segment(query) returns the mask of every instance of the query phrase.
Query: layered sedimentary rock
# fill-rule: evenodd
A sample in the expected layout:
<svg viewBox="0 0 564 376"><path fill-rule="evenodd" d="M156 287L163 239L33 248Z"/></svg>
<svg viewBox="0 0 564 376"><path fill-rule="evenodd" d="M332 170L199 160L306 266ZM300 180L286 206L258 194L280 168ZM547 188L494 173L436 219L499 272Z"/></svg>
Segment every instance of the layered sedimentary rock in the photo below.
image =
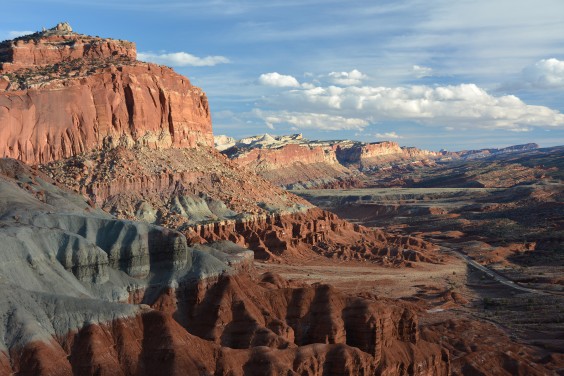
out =
<svg viewBox="0 0 564 376"><path fill-rule="evenodd" d="M313 206L308 202L277 187L259 176L241 169L221 154L206 148L173 148L157 150L145 147L137 148L118 147L84 154L71 158L54 162L41 166L42 170L59 182L89 197L92 203L123 218L132 219L143 217L150 222L173 225L202 223L274 212L299 210Z"/></svg>
<svg viewBox="0 0 564 376"><path fill-rule="evenodd" d="M420 178L407 180L405 177L412 174L416 175L419 170L427 172L429 167L440 170L445 163L462 163L467 160L483 159L488 161L537 149L538 145L533 143L502 148L493 148L453 152L442 150L438 152L409 147L401 147L397 142L387 141L368 143L346 140L324 141L311 141L303 138L301 134L286 136L271 136L267 134L260 136L253 136L238 140L225 136L214 136L215 148L238 164L247 168L274 183L289 189L311 189L358 188L374 186L418 186ZM496 186L494 182L475 186ZM518 175L523 167L515 166ZM468 178L461 174L461 180Z"/></svg>
<svg viewBox="0 0 564 376"><path fill-rule="evenodd" d="M0 43L0 69L4 72L15 71L22 68L30 68L66 62L78 59L103 59L109 57L124 57L132 60L136 60L136 51L135 44L127 41L101 38L74 33L68 23L61 23L53 28Z"/></svg>
<svg viewBox="0 0 564 376"><path fill-rule="evenodd" d="M354 173L339 163L333 146L313 146L292 144L276 149L254 149L234 159L237 163L248 168L252 171L259 174L275 184L291 188L301 185L331 185L344 187L358 180Z"/></svg>
<svg viewBox="0 0 564 376"><path fill-rule="evenodd" d="M76 35L65 24L5 45L0 98L0 153L20 160L0 159L0 241L5 262L0 264L0 370L8 374L121 374L125 375L196 374L298 374L302 375L390 373L449 374L449 357L438 345L419 340L417 314L411 306L378 301L374 296L350 298L329 287L292 284L270 273L259 278L253 271L254 256L277 260L286 257L323 255L403 264L409 261L435 261L433 246L417 238L394 236L347 223L266 181L212 150L211 122L205 94L168 68L135 61L134 45ZM42 165L32 169L23 163Z"/></svg>
<svg viewBox="0 0 564 376"><path fill-rule="evenodd" d="M392 166L414 163L429 163L443 155L439 153L415 148L401 147L395 142L362 143L344 140L340 141L308 141L299 135L285 136L276 136L264 135L238 140L231 139L224 136L216 136L215 144L216 148L242 166L246 167L278 185L293 189L308 188L333 188L362 187L366 178L362 172L374 169L388 168Z"/></svg>
<svg viewBox="0 0 564 376"><path fill-rule="evenodd" d="M229 240L253 250L256 258L268 260L280 258L293 259L308 256L312 250L323 256L345 260L360 260L377 261L384 264L404 265L409 262L428 262L435 263L440 261L436 246L417 237L396 235L350 223L339 218L335 214L315 208L301 212L269 215L242 220L229 220L211 224L196 225L185 232L194 241L201 239L206 241Z"/></svg>
<svg viewBox="0 0 564 376"><path fill-rule="evenodd" d="M0 98L0 156L16 158L30 164L45 163L105 147L142 145L153 148L211 146L213 142L210 113L206 96L199 88L192 86L187 78L179 75L169 68L135 61L135 44L101 39L90 45L83 41L86 37L72 33L63 35L49 36L40 33L31 40L5 42L11 52L3 52L4 56L12 54L13 64L19 64L20 69L0 70L4 83ZM43 57L28 57L20 48L29 50ZM44 54L43 49L56 52ZM52 38L64 40L55 43Z"/></svg>
<svg viewBox="0 0 564 376"><path fill-rule="evenodd" d="M60 182L70 186L90 197L90 201L123 219L140 219L180 230L194 243L229 240L253 250L257 258L273 260L307 257L313 251L325 256L342 259L356 259L398 264L414 261L439 262L434 245L415 237L392 235L380 230L372 230L343 221L333 214L314 208L308 202L278 188L258 176L241 169L221 155L194 149L179 149L160 150L119 148L99 154L85 155L68 160L51 163L41 168Z"/></svg>
<svg viewBox="0 0 564 376"><path fill-rule="evenodd" d="M400 147L398 143L389 141L365 144L361 143L346 144L342 146L338 146L337 153L338 160L347 165L355 166L362 170L364 170L386 166L385 164L402 163L432 159L438 158L441 154L436 152L410 147Z"/></svg>
<svg viewBox="0 0 564 376"><path fill-rule="evenodd" d="M518 152L525 152L540 148L539 145L535 143L526 143L528 144L515 145L503 148L489 148L483 149L471 150L453 151L455 152L441 150L441 152L445 157L455 159L466 159L464 160L473 159L486 158L492 156L500 154L508 154Z"/></svg>
<svg viewBox="0 0 564 376"><path fill-rule="evenodd" d="M414 368L421 374L449 374L449 357L439 346L420 340L416 312L411 307L370 298L348 297L326 285L310 286L292 284L273 274L266 274L259 278L252 274L252 253L231 243L223 242L189 248L186 238L177 232L148 224L121 220L91 208L83 197L53 185L48 177L13 160L1 159L0 164L0 239L4 260L0 265L0 307L5 320L0 327L0 370L4 373L44 375L92 375L271 374L278 375L366 374L374 373L403 374Z"/></svg>

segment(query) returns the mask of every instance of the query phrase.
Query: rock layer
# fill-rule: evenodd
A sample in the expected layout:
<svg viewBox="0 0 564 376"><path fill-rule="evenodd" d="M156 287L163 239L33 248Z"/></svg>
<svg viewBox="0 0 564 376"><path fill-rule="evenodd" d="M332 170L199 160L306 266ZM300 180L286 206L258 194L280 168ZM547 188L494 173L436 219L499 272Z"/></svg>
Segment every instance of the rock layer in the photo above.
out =
<svg viewBox="0 0 564 376"><path fill-rule="evenodd" d="M430 163L434 160L443 157L441 153L400 146L396 143L387 141L374 143L364 143L345 140L337 141L311 141L304 139L299 135L273 137L268 135L245 138L237 141L223 136L215 136L216 147L238 164L246 167L264 177L275 184L292 189L315 188L338 188L361 187L366 177L362 172L398 165L414 163Z"/></svg>
<svg viewBox="0 0 564 376"><path fill-rule="evenodd" d="M313 208L309 203L272 185L259 177L241 169L221 155L202 150L159 150L122 148L49 164L42 169L65 185L74 185L78 191L89 196L92 202L125 219L147 218L154 223L181 230L193 244L223 240L228 240L253 250L257 258L268 260L288 259L312 255L312 250L324 256L342 259L360 259L400 265L412 261L439 262L434 245L415 237L392 235L380 230L372 230L340 220L336 215ZM206 166L207 173L199 166Z"/></svg>
<svg viewBox="0 0 564 376"><path fill-rule="evenodd" d="M211 123L206 96L185 78L164 67L134 61L134 45L87 38L74 33L67 25L4 45L0 105L0 154L21 160L0 159L0 240L6 263L0 263L0 368L7 373L49 375L55 374L130 375L174 374L235 375L249 374L298 375L355 374L449 374L448 353L419 338L417 316L412 306L380 300L373 296L348 297L325 285L308 286L292 284L270 273L259 278L253 273L253 254L266 258L304 256L313 250L331 257L375 259L393 258L399 264L435 248L417 238L395 236L349 224L276 187L211 150ZM23 165L20 161L41 166L49 175ZM65 189L64 185L86 195L88 199ZM130 221L141 217L152 223Z"/></svg>
<svg viewBox="0 0 564 376"><path fill-rule="evenodd" d="M448 375L449 359L439 346L420 340L416 312L407 305L378 300L373 296L349 297L326 285L309 286L294 284L268 273L259 278L254 276L247 250L226 241L192 248L178 232L143 223L119 220L90 208L82 197L52 185L48 177L13 160L2 159L0 163L0 235L4 262L0 264L0 315L5 318L0 328L0 370L7 374L36 375L178 375L187 374L220 375L266 374L281 375L369 374L373 373L406 374L415 366L420 374Z"/></svg>
<svg viewBox="0 0 564 376"><path fill-rule="evenodd" d="M0 43L0 70L4 72L15 71L19 69L54 64L79 59L93 60L109 57L125 57L132 60L136 60L136 48L133 42L88 36L74 33L68 24L61 23L54 28Z"/></svg>
<svg viewBox="0 0 564 376"><path fill-rule="evenodd" d="M346 144L342 146L338 146L336 153L339 160L343 163L350 166L354 166L362 170L367 170L384 166L391 163L402 163L416 161L435 159L441 156L441 153L410 147L400 147L398 143L389 141L382 141L384 142L370 143L366 144L360 143Z"/></svg>
<svg viewBox="0 0 564 376"><path fill-rule="evenodd" d="M253 149L235 158L236 163L249 169L254 172L259 174L275 184L290 188L294 188L300 185L320 185L339 184L344 187L349 183L358 179L353 172L338 162L334 146L313 146L293 144L289 144L277 149Z"/></svg>
<svg viewBox="0 0 564 376"><path fill-rule="evenodd" d="M3 77L10 83L0 94L0 156L16 158L30 164L45 163L101 148L121 145L129 147L141 145L153 148L179 148L208 147L213 144L210 113L207 99L202 90L191 85L188 79L176 73L170 68L133 61L135 54L134 45L127 45L123 53L111 47L113 42L102 40L96 45L107 46L96 51L93 47L85 50L89 58L62 64L75 55L67 56L63 53L45 57L42 61L50 66L16 70ZM49 46L49 37L41 37L25 44ZM79 45L80 37L74 34L64 36L65 40ZM49 75L50 70L56 71L47 81L42 81L45 74ZM14 61L28 61L22 57ZM19 51L18 42L14 51ZM33 49L37 54L42 49Z"/></svg>
<svg viewBox="0 0 564 376"><path fill-rule="evenodd" d="M373 261L385 264L403 265L409 262L428 262L435 263L440 261L436 246L419 238L411 236L393 235L381 230L372 229L344 221L334 214L316 208L312 208L302 212L262 216L244 220L220 222L193 226L186 231L186 235L194 241L206 241L229 240L253 250L257 259L269 260L308 257L312 250L323 256L345 260L351 259Z"/></svg>

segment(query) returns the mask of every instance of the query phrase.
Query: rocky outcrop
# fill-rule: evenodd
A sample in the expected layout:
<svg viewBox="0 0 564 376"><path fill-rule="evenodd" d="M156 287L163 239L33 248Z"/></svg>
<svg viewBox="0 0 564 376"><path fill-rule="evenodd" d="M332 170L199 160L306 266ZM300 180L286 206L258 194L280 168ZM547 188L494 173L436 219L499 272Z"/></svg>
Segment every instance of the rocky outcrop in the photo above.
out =
<svg viewBox="0 0 564 376"><path fill-rule="evenodd" d="M364 143L345 140L337 141L309 141L300 135L284 136L272 136L268 135L258 136L237 140L232 139L225 136L215 136L215 142L216 148L240 165L248 168L252 171L259 174L275 184L291 189L318 188L340 188L361 187L366 184L366 176L362 173L375 169L388 168L392 166L414 163L427 163L442 156L440 153L408 147L400 147L398 143L386 141L375 143Z"/></svg>
<svg viewBox="0 0 564 376"><path fill-rule="evenodd" d="M20 52L13 52L11 59L15 62L34 64L29 68L8 72L4 70L4 89L0 94L0 156L16 158L30 164L44 163L69 157L93 150L121 145L127 147L143 145L152 148L190 148L199 146L206 147L213 145L210 113L206 96L200 89L191 85L188 79L176 73L169 68L151 64L136 62L134 45L102 40L88 46L77 34L58 36L40 36L36 39L7 42L14 51L20 51L19 44L23 43L37 54L41 54L41 46L54 53L43 58L18 57ZM50 38L64 38L62 52L49 44Z"/></svg>
<svg viewBox="0 0 564 376"><path fill-rule="evenodd" d="M206 148L174 148L158 150L146 147L132 148L119 147L112 149L107 149L43 165L41 169L58 182L89 197L92 203L123 219L140 219L174 228L204 222L210 222L258 214L297 210L312 206L308 202L285 191L258 176L240 168L224 156Z"/></svg>
<svg viewBox="0 0 564 376"><path fill-rule="evenodd" d="M325 148L321 146L313 146L294 144L290 144L283 147L275 149L254 149L236 158L238 163L243 166L247 166L256 171L261 171L274 170L286 167L295 163L312 164L324 164L337 165L338 162L333 148Z"/></svg>
<svg viewBox="0 0 564 376"><path fill-rule="evenodd" d="M452 151L441 150L441 154L448 158L457 159L465 159L463 160L485 158L493 156L500 154L505 154L525 152L537 149L539 148L539 145L535 143L526 143L528 144L514 145L503 148L491 148L472 150L466 150L451 152Z"/></svg>
<svg viewBox="0 0 564 376"><path fill-rule="evenodd" d="M53 28L0 43L0 71L4 73L16 71L22 68L31 68L71 61L76 59L87 60L124 57L132 60L136 60L136 48L134 43L121 40L108 39L78 34L73 32L71 27L66 23L61 23Z"/></svg>
<svg viewBox="0 0 564 376"><path fill-rule="evenodd" d="M331 142L311 142L303 138L301 134L296 134L288 136L271 136L267 134L260 136L253 136L238 140L225 136L214 136L216 148L226 155L239 165L245 167L251 171L260 175L275 184L290 189L331 187L342 188L360 185L361 174L351 170L339 163L335 152L337 147Z"/></svg>
<svg viewBox="0 0 564 376"><path fill-rule="evenodd" d="M357 260L374 261L385 264L404 265L410 262L440 262L436 246L417 237L396 235L350 223L339 218L335 214L315 208L301 212L260 216L248 219L227 221L198 225L189 228L185 232L192 242L206 241L229 240L253 250L256 258L265 260L292 259L308 256L312 250L323 256L345 260Z"/></svg>
<svg viewBox="0 0 564 376"><path fill-rule="evenodd" d="M311 141L303 138L301 134L286 136L271 136L267 134L238 140L225 136L215 136L215 147L238 164L247 168L274 183L287 189L334 189L372 187L419 186L422 179L421 174L435 168L439 171L448 162L452 162L455 169L457 162L483 159L490 162L512 155L516 156L536 150L539 146L533 143L502 148L494 148L454 152L444 151L437 152L410 147L401 147L397 142L387 141L368 143L346 140L324 141ZM495 182L476 182L472 187L485 187L508 186L507 183L500 184ZM469 180L465 175L471 175L473 171L468 171L453 183L461 186L464 180ZM444 186L450 186L451 182L439 181ZM513 166L513 170L523 170L522 166ZM529 170L524 173L517 171L518 175L529 174Z"/></svg>
<svg viewBox="0 0 564 376"><path fill-rule="evenodd" d="M253 149L246 153L237 156L234 160L239 164L262 176L275 184L289 188L295 188L299 186L318 186L327 185L337 181L343 182L342 186L348 181L358 180L354 173L338 162L334 146L313 146L294 144L289 144L280 148L274 149Z"/></svg>
<svg viewBox="0 0 564 376"><path fill-rule="evenodd" d="M416 364L420 373L446 375L449 369L449 359L439 346L420 340L416 312L409 306L378 300L374 297L349 297L326 285L307 286L289 282L269 272L258 279L252 272L252 258L249 251L228 242L217 242L191 248L180 233L144 223L123 221L92 209L82 197L53 185L47 176L16 161L1 159L0 164L0 238L4 258L0 265L0 316L4 318L0 327L0 370L5 374L38 375L117 375L246 374L303 375L387 373L406 374Z"/></svg>
<svg viewBox="0 0 564 376"><path fill-rule="evenodd" d="M378 363L373 356L357 348L341 344L313 344L280 349L264 346L254 346L248 349L236 349L224 347L190 334L167 314L155 310L145 312L134 318L119 319L109 323L89 324L78 330L68 334L62 341L34 342L13 353L11 370L8 366L5 371L25 375L78 375L184 375L188 374L209 375L306 375L310 376L333 375L353 375L382 374L399 375L414 374L415 369L401 362L402 357L405 362L417 364L417 374L449 375L448 357L439 352L437 346L421 341L419 347L395 344L386 351L391 354ZM400 356L393 354L395 349Z"/></svg>
<svg viewBox="0 0 564 376"><path fill-rule="evenodd" d="M434 159L440 156L440 153L409 147L400 147L398 143L389 141L385 141L374 143L358 143L339 145L336 151L337 157L342 164L354 166L362 170L367 170L375 168L384 167L390 164L400 164L408 162L430 159Z"/></svg>
<svg viewBox="0 0 564 376"><path fill-rule="evenodd" d="M48 164L41 168L58 181L90 197L91 202L124 219L144 219L154 223L182 231L192 244L228 240L254 251L256 257L265 260L279 261L311 255L312 251L331 258L364 260L402 266L411 261L439 262L434 245L416 237L392 235L380 230L373 230L347 222L330 213L313 208L308 202L286 192L257 176L239 168L220 154L215 155L198 149L169 149L163 150L120 148Z"/></svg>

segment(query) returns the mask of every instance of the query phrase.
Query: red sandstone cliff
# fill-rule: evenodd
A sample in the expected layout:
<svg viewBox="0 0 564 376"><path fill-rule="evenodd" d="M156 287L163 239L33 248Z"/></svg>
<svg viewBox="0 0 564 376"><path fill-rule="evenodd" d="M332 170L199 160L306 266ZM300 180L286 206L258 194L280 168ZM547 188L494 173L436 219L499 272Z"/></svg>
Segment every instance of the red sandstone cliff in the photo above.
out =
<svg viewBox="0 0 564 376"><path fill-rule="evenodd" d="M361 169L368 169L388 164L401 163L420 160L440 158L440 153L413 148L400 147L398 143L390 141L384 141L382 142L365 144L361 143L349 144L338 146L337 153L339 160L345 164L357 167Z"/></svg>
<svg viewBox="0 0 564 376"><path fill-rule="evenodd" d="M240 168L221 154L197 149L166 149L162 150L117 148L47 164L41 168L59 182L88 196L92 202L121 218L142 219L172 228L181 229L193 243L229 240L253 250L257 258L268 260L280 260L311 256L312 252L332 258L369 260L387 264L401 265L411 261L438 262L439 258L432 244L416 237L392 235L383 231L370 229L344 221L333 214L313 207L308 202L273 185L259 176Z"/></svg>
<svg viewBox="0 0 564 376"><path fill-rule="evenodd" d="M254 251L257 259L270 260L279 258L294 260L305 257L310 257L311 251L330 258L345 260L361 260L376 261L385 265L404 265L409 262L425 262L436 263L440 261L436 246L417 237L396 235L350 223L329 212L317 208L313 208L303 212L278 215L269 215L242 221L226 221L194 226L186 231L186 235L194 241L203 240L211 242L221 240L229 240Z"/></svg>
<svg viewBox="0 0 564 376"><path fill-rule="evenodd" d="M361 375L376 374L399 375L413 374L428 375L448 375L450 369L448 353L441 350L439 346L419 339L416 316L412 310L384 302L371 302L357 298L347 298L327 286L317 286L313 288L292 288L283 285L287 282L268 274L261 284L240 278L225 277L207 286L198 286L192 291L171 291L136 316L120 318L110 322L89 323L58 338L33 342L0 355L0 372L24 375L279 375Z"/></svg>
<svg viewBox="0 0 564 376"><path fill-rule="evenodd" d="M0 43L0 69L4 72L15 71L22 68L32 68L45 65L51 65L67 61L78 59L90 60L111 57L125 57L132 60L136 60L136 51L134 43L126 41L100 38L73 33L69 25L65 23L61 23L52 29L6 41Z"/></svg>
<svg viewBox="0 0 564 376"><path fill-rule="evenodd" d="M170 68L135 61L135 44L97 39L95 44L86 45L85 37L72 33L67 35L39 37L35 39L8 43L11 54L1 49L5 60L7 55L21 69L0 70L4 83L4 90L0 92L0 156L16 158L30 164L45 163L107 146L123 145L127 146L140 145L154 148L212 146L213 142L210 113L206 96L200 89L191 85L188 79L176 73ZM35 64L27 69L20 67ZM80 56L79 62L72 59Z"/></svg>
<svg viewBox="0 0 564 376"><path fill-rule="evenodd" d="M257 171L285 168L288 164L297 163L309 164L322 163L337 165L338 163L333 147L314 146L294 144L290 144L280 148L270 149L253 149L248 152L237 157L237 163L244 166L248 166Z"/></svg>
<svg viewBox="0 0 564 376"><path fill-rule="evenodd" d="M411 147L400 147L398 143L387 141L375 143L367 143L348 141L311 141L304 139L299 135L273 137L268 135L251 137L238 141L222 136L216 136L216 147L238 164L247 168L274 183L289 188L333 188L362 187L366 176L361 172L369 170L413 163L424 163L442 157L441 153L434 152ZM228 142L225 146L222 142Z"/></svg>
<svg viewBox="0 0 564 376"><path fill-rule="evenodd" d="M289 144L278 148L260 149L261 148L252 149L248 152L237 155L234 159L236 163L249 169L254 172L259 174L275 184L283 186L291 186L297 183L307 184L313 181L317 186L330 184L338 178L343 184L356 178L354 173L338 162L334 146L328 145L310 145Z"/></svg>

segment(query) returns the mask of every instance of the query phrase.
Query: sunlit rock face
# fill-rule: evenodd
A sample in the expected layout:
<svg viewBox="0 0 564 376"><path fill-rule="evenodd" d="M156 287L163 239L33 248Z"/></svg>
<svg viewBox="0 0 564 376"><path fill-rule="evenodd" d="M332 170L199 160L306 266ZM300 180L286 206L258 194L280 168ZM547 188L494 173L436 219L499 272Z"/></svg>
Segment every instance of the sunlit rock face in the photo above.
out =
<svg viewBox="0 0 564 376"><path fill-rule="evenodd" d="M147 146L153 148L213 146L213 139L208 101L202 90L191 85L189 80L166 67L136 61L135 43L81 35L69 31L50 30L0 44L0 125L0 156L16 158L30 164L45 163L109 146Z"/></svg>

